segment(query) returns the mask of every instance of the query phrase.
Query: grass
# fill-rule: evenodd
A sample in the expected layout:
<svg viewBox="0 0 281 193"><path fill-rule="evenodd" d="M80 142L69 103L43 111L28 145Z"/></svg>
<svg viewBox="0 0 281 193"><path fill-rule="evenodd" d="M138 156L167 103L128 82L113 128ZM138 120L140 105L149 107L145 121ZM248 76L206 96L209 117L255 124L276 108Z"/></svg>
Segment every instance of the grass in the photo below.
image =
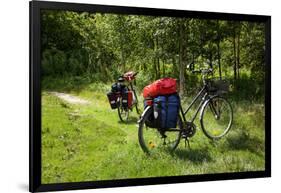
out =
<svg viewBox="0 0 281 193"><path fill-rule="evenodd" d="M43 91L42 98L42 184L52 183L88 181L164 176L184 175L214 173L246 171L257 171L264 170L264 106L261 104L256 104L252 102L238 102L232 101L234 112L234 123L232 128L228 135L220 141L214 142L210 141L203 133L200 129L198 121L194 123L198 126L196 135L190 140L191 149L185 148L183 140L174 153L162 152L153 156L148 156L143 153L138 143L137 132L138 131L137 124L138 116L135 111L130 114L131 120L126 124L120 122L116 110L111 110L105 94L110 88L110 86L98 83L93 83L76 89L70 89L68 88L66 92L90 101L90 105L80 105L70 104L52 95L46 90ZM55 90L64 91L64 88Z"/></svg>

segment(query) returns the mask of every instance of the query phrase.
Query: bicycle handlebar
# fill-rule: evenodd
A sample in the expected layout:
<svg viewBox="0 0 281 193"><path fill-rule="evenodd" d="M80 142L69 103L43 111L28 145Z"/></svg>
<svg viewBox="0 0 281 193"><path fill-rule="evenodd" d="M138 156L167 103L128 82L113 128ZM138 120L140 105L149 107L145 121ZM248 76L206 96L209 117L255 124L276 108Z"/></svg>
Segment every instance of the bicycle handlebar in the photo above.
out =
<svg viewBox="0 0 281 193"><path fill-rule="evenodd" d="M211 68L207 69L203 69L197 70L192 70L192 73L198 73L207 74L213 72L213 69Z"/></svg>
<svg viewBox="0 0 281 193"><path fill-rule="evenodd" d="M203 75L213 72L213 69L211 68L204 69L200 68L199 70L194 70L194 62L192 62L185 67L188 69L193 73L202 73L202 75Z"/></svg>
<svg viewBox="0 0 281 193"><path fill-rule="evenodd" d="M192 70L192 73L201 73L201 70Z"/></svg>
<svg viewBox="0 0 281 193"><path fill-rule="evenodd" d="M133 77L137 75L139 72L134 72L131 76ZM122 77L129 76L131 75L125 75L128 73L124 73L126 74L121 75Z"/></svg>
<svg viewBox="0 0 281 193"><path fill-rule="evenodd" d="M124 74L119 77L118 81L125 81L123 80L128 81L129 81L129 82L135 79L135 76L140 72L135 72L132 71L128 72Z"/></svg>

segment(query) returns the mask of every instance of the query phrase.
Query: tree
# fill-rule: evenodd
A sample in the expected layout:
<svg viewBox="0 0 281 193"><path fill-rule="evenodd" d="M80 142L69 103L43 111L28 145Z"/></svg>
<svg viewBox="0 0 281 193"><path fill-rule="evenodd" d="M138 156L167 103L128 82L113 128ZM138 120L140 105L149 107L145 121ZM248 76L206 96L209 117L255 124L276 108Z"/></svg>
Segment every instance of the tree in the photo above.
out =
<svg viewBox="0 0 281 193"><path fill-rule="evenodd" d="M210 67L214 69L214 76L229 78L238 83L244 77L254 78L261 89L264 78L265 52L264 24L260 23L204 19L148 16L92 13L79 13L68 11L63 12L54 10L44 11L42 13L42 62L43 76L61 77L76 76L83 76L93 81L102 81L111 82L127 70L141 71L141 87L156 79L168 76L179 79L180 96L184 94L187 87L191 87L199 83L199 75L187 75L186 68L187 63L194 62L197 68L205 68ZM193 78L194 84L190 85L187 81Z"/></svg>

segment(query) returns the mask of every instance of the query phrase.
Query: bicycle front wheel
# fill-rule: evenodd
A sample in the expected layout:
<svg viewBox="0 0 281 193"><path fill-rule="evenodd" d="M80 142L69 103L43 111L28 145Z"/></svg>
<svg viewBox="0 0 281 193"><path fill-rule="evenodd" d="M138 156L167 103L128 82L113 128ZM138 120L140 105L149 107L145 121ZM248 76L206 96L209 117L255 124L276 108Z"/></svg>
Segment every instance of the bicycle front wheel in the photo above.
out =
<svg viewBox="0 0 281 193"><path fill-rule="evenodd" d="M180 117L178 120L177 128L171 129L167 129L163 130L163 129L152 128L145 124L148 119L149 121L149 117L154 115L153 114L153 108L149 108L145 113L142 119L139 123L139 127L138 134L139 142L141 147L144 152L149 154L165 150L173 151L178 145L180 141L181 137L181 133L179 128L182 128L182 123Z"/></svg>
<svg viewBox="0 0 281 193"><path fill-rule="evenodd" d="M204 133L208 138L213 139L219 139L226 135L230 129L232 125L233 119L233 111L231 105L225 98L218 96L214 96L209 99L203 106L201 111L200 120L201 126Z"/></svg>

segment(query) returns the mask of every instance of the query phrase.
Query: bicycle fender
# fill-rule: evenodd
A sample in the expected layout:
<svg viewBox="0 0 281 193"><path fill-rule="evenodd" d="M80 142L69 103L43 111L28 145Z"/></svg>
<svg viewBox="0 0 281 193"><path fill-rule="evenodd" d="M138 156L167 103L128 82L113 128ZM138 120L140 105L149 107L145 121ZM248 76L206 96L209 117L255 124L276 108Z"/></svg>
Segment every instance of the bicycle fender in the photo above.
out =
<svg viewBox="0 0 281 193"><path fill-rule="evenodd" d="M147 106L143 112L140 118L137 123L140 123L143 119L143 118L147 111L148 111L154 106Z"/></svg>
<svg viewBox="0 0 281 193"><path fill-rule="evenodd" d="M200 121L201 123L202 119L203 110L207 103L212 99L216 97L221 97L219 95L215 95L213 96L212 96L204 102L200 110Z"/></svg>

